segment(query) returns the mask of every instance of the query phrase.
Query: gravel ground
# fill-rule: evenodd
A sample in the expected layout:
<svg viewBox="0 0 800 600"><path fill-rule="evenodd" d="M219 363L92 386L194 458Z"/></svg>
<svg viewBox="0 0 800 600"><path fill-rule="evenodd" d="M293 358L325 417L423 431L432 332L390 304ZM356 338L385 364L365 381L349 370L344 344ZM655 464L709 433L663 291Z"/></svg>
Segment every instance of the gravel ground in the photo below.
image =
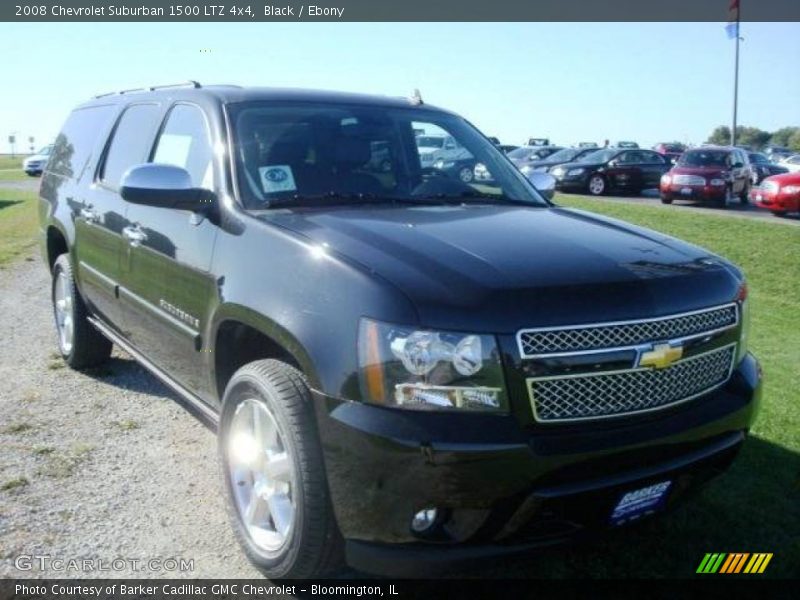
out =
<svg viewBox="0 0 800 600"><path fill-rule="evenodd" d="M260 577L243 556L232 534L223 505L222 487L217 473L215 435L176 403L173 394L125 354L117 350L108 366L86 375L69 370L58 355L49 302L49 276L38 256L33 256L0 271L0 355L0 498L0 577L93 576L92 572L82 573L46 570L19 571L14 558L23 555L45 555L61 559L98 559L109 565L116 559L194 559L193 572L135 570L129 565L122 571L94 572L94 576L161 577Z"/></svg>

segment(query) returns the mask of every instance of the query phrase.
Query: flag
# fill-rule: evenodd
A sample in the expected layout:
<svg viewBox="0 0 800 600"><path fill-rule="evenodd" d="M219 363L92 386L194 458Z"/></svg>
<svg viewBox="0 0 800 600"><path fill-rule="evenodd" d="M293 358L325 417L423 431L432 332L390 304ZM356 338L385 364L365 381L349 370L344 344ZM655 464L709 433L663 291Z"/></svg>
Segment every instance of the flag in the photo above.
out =
<svg viewBox="0 0 800 600"><path fill-rule="evenodd" d="M725 27L728 39L735 39L739 37L739 0L730 0L728 14L728 23Z"/></svg>

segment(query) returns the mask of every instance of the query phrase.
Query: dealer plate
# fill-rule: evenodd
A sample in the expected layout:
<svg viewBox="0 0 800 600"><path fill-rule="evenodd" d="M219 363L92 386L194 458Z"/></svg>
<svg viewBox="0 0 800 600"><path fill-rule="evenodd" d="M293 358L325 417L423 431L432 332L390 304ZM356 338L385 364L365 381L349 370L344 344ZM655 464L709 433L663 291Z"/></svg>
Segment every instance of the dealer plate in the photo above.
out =
<svg viewBox="0 0 800 600"><path fill-rule="evenodd" d="M612 525L621 525L658 511L664 506L672 481L664 481L640 489L625 493L619 501L613 510L610 519Z"/></svg>

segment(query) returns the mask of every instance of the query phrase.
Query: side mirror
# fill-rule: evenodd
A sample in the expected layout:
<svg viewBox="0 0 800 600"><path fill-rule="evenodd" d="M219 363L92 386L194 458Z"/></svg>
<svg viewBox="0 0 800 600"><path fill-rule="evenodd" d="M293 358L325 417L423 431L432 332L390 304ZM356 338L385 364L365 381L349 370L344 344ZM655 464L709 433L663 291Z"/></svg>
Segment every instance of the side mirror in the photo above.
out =
<svg viewBox="0 0 800 600"><path fill-rule="evenodd" d="M618 166L619 164L618 160L611 160L613 161L609 161L608 166L613 168Z"/></svg>
<svg viewBox="0 0 800 600"><path fill-rule="evenodd" d="M531 171L525 174L528 180L546 199L550 200L554 197L556 180L551 174L541 171Z"/></svg>
<svg viewBox="0 0 800 600"><path fill-rule="evenodd" d="M189 173L185 169L172 165L153 163L132 166L122 177L120 189L121 196L128 202L149 206L203 212L212 207L216 199L214 192L203 188L194 187Z"/></svg>
<svg viewBox="0 0 800 600"><path fill-rule="evenodd" d="M733 162L732 168L737 169L741 168L744 166L742 162L735 162L734 164Z"/></svg>

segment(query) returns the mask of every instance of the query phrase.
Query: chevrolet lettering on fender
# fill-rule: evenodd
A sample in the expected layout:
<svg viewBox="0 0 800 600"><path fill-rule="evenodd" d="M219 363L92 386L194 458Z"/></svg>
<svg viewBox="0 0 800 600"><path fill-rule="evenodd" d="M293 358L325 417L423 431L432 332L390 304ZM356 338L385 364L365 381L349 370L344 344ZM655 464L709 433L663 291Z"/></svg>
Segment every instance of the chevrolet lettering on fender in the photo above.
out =
<svg viewBox="0 0 800 600"><path fill-rule="evenodd" d="M99 96L73 109L55 142L40 188L41 249L52 276L51 296L60 354L76 370L107 361L114 343L131 354L218 432L222 480L233 529L246 555L269 577L325 577L346 564L375 573L421 577L640 521L668 510L731 464L749 434L761 397L761 370L748 350L749 300L744 274L727 260L663 234L550 202L556 181L538 170L523 175L497 147L461 116L426 104L418 92L409 98L190 83ZM476 182L426 155L438 141L464 152L493 176Z"/></svg>

